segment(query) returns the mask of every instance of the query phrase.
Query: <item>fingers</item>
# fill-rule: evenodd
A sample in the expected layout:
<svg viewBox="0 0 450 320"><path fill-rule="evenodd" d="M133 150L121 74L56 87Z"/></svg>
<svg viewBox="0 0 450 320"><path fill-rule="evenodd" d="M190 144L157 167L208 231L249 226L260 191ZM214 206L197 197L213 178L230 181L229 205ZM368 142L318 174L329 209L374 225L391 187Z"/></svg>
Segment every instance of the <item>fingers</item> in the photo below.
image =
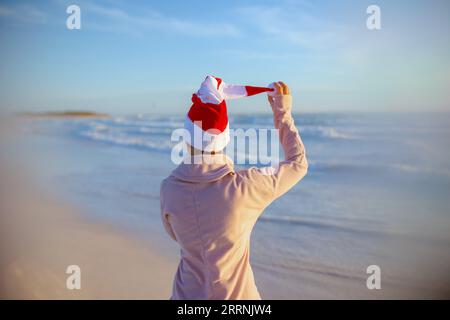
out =
<svg viewBox="0 0 450 320"><path fill-rule="evenodd" d="M283 89L283 94L285 95L289 95L290 93L289 87L283 82L281 81L278 83L280 83Z"/></svg>
<svg viewBox="0 0 450 320"><path fill-rule="evenodd" d="M288 95L290 94L290 90L289 88L284 82L280 81L279 82L275 82L274 85L275 90L275 94L282 95Z"/></svg>
<svg viewBox="0 0 450 320"><path fill-rule="evenodd" d="M272 96L275 95L290 95L290 90L289 88L284 82L281 81L273 83L274 91L273 95L272 94L270 95L268 95L268 100L271 105L273 105L274 101L274 97Z"/></svg>
<svg viewBox="0 0 450 320"><path fill-rule="evenodd" d="M283 87L282 87L280 82L275 82L274 84L275 94L278 95L282 95L283 93Z"/></svg>

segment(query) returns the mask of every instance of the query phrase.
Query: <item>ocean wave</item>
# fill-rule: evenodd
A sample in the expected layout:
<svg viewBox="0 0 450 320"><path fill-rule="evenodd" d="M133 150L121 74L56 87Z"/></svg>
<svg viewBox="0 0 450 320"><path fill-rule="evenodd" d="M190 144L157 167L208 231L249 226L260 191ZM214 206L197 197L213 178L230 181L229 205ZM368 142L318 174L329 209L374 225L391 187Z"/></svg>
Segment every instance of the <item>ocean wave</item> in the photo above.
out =
<svg viewBox="0 0 450 320"><path fill-rule="evenodd" d="M320 126L317 128L325 138L326 137L333 139L357 139L359 138L355 136L338 130L338 129L331 127L322 127Z"/></svg>
<svg viewBox="0 0 450 320"><path fill-rule="evenodd" d="M450 177L450 169L442 168L432 168L427 166L413 165L405 163L389 163L385 162L381 163L375 161L366 163L358 162L329 162L309 160L309 164L310 172L339 173L360 173L365 176L369 174L386 173L391 172L405 174L415 174L436 175Z"/></svg>
<svg viewBox="0 0 450 320"><path fill-rule="evenodd" d="M116 117L108 121L112 125L142 127L169 128L176 128L183 127L184 123L181 119L151 118L152 119L144 118L138 118L134 117L130 118L124 117Z"/></svg>
<svg viewBox="0 0 450 320"><path fill-rule="evenodd" d="M340 222L339 221L333 222L329 219L326 221L322 221L315 219L308 219L300 216L280 215L273 215L263 214L258 220L265 223L285 224L293 226L297 226L321 230L328 230L334 232L343 232L368 237L366 236L382 238L398 238L400 237L407 241L413 241L418 243L422 243L426 242L432 245L447 246L449 245L449 240L446 233L440 234L414 233L413 234L409 228L402 228L403 224L399 225L391 221L387 224L382 222L381 220L377 221L366 222L357 220L353 221L346 219Z"/></svg>
<svg viewBox="0 0 450 320"><path fill-rule="evenodd" d="M139 146L151 149L165 150L169 150L171 145L170 140L171 133L175 129L184 127L183 121L178 117L161 117L138 115L136 116L117 116L111 119L102 119L81 123L77 130L76 134L82 137L94 140L118 144L124 146L130 146L134 147ZM325 125L306 125L301 128L301 134L307 139L312 139L353 140L360 138L351 131ZM272 127L271 122L273 121L271 117L264 117L260 119L254 119L250 117L237 117L234 125L234 129L241 128L245 130L256 126L260 128L268 129ZM164 147L160 147L162 138L166 140Z"/></svg>
<svg viewBox="0 0 450 320"><path fill-rule="evenodd" d="M90 130L86 131L79 132L79 136L82 137L97 141L109 143L124 146L147 149L155 151L170 151L173 146L170 140L153 141L145 137L139 137L127 135L120 134L113 134L106 132L102 132L98 130Z"/></svg>
<svg viewBox="0 0 450 320"><path fill-rule="evenodd" d="M181 124L174 121L162 121L143 119L129 121L125 118L117 117L112 120L100 120L78 123L75 130L76 134L81 137L93 140L129 147L169 152L175 144L170 141L173 126L177 126ZM347 172L356 174L363 173L364 175L371 174L385 173L390 170L396 172L406 174L438 174L450 177L450 171L443 168L438 169L405 163L380 163L369 159L350 161L341 161L338 159L317 161L319 160L312 158L310 160L310 172L341 173ZM352 130L340 130L334 127L318 126L304 126L302 134L307 139L313 137L319 138L352 140L360 138L350 133ZM256 154L245 154L248 163L266 163L272 158L262 159ZM238 154L241 158L245 155Z"/></svg>
<svg viewBox="0 0 450 320"><path fill-rule="evenodd" d="M373 146L364 146L364 153L358 152L354 158L341 153L339 148L336 155L333 150L336 145L333 141L338 140L354 142L355 146L346 146L347 150L356 150L361 144L355 140L366 140L365 135L361 129L352 127L344 128L337 124L322 122L315 124L308 124L300 127L301 134L305 143L320 151L311 152L309 157L310 173L336 173L341 174L346 173L363 176L390 173L397 173L405 175L415 175L419 174L438 175L450 178L450 169L445 166L434 168L429 166L399 161L390 156L388 161L376 161L380 156L379 151L368 149ZM43 123L44 127L52 131L67 130L76 136L83 138L127 147L169 152L175 144L170 139L173 128L182 128L183 124L178 117L139 116L121 116L108 119L85 120ZM256 124L262 127L273 120L269 117L251 121L251 117L236 117L234 128L242 127L249 128ZM252 153L244 155L248 163L264 164L272 158L262 159L257 155ZM320 158L321 153L324 147L336 156L328 158ZM400 146L411 147L406 144L407 140L402 140ZM243 154L235 154L242 158Z"/></svg>
<svg viewBox="0 0 450 320"><path fill-rule="evenodd" d="M345 131L343 129L339 129L335 127L329 126L324 126L318 125L320 126L307 126L299 127L300 132L302 136L317 138L335 139L350 140L358 140L363 138L354 133L350 133L349 130Z"/></svg>
<svg viewBox="0 0 450 320"><path fill-rule="evenodd" d="M446 169L442 168L438 169L427 166L420 166L407 164L397 163L396 163L391 165L392 168L399 170L406 173L413 173L426 174L443 175L449 177L450 177L450 169Z"/></svg>
<svg viewBox="0 0 450 320"><path fill-rule="evenodd" d="M351 226L346 223L345 225L337 223L325 222L302 218L304 217L285 215L271 215L263 214L259 220L272 223L285 223L295 225L299 225L312 228L325 229L332 229L336 231L343 231L347 232L368 234L377 235L381 235L391 233L387 230L382 230L378 224L372 229L366 227L356 226L357 225Z"/></svg>
<svg viewBox="0 0 450 320"><path fill-rule="evenodd" d="M136 135L142 136L143 134L148 136L150 140L152 135L156 135L160 136L162 135L170 137L173 130L173 127L181 124L172 122L171 123L165 122L152 123L147 121L140 122L132 121L125 121L120 118L116 118L111 121L106 121L102 120L98 121L92 121L83 125L78 128L80 135L85 136L97 136L97 132L103 134L107 132L111 134L120 135L124 137L128 136L131 138Z"/></svg>

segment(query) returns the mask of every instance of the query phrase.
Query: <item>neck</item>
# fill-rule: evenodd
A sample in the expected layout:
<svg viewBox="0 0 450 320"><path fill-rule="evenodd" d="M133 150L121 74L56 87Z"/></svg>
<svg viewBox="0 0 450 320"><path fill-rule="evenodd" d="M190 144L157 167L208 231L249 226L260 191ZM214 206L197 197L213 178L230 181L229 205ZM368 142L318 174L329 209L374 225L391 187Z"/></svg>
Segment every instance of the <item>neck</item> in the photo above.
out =
<svg viewBox="0 0 450 320"><path fill-rule="evenodd" d="M188 150L191 156L199 155L212 155L221 154L221 151L215 152L217 151L206 151L197 149L191 146L187 148L189 149Z"/></svg>
<svg viewBox="0 0 450 320"><path fill-rule="evenodd" d="M228 158L225 153L221 151L213 153L211 152L202 152L200 149L199 152L189 152L184 156L183 163L188 164L223 164L229 162Z"/></svg>

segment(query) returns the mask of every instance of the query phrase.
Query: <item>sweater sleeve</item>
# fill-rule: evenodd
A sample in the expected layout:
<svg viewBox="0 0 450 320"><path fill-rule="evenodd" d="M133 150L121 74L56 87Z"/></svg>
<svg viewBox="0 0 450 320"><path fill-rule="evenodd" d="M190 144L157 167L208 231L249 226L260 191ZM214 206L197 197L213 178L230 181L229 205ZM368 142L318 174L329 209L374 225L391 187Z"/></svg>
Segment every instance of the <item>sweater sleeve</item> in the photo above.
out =
<svg viewBox="0 0 450 320"><path fill-rule="evenodd" d="M177 241L177 239L170 222L170 214L165 211L164 198L164 183L165 182L161 183L160 192L160 214L163 226L167 233L170 237L172 240Z"/></svg>
<svg viewBox="0 0 450 320"><path fill-rule="evenodd" d="M256 201L264 207L277 198L284 194L302 179L306 175L308 167L306 156L305 149L295 124L291 113L292 99L291 95L276 95L271 105L274 116L274 127L279 130L279 136L280 142L284 151L284 161L280 162L277 167L268 167L258 168L254 167L239 172L243 178L244 188L248 188L247 194L255 198Z"/></svg>

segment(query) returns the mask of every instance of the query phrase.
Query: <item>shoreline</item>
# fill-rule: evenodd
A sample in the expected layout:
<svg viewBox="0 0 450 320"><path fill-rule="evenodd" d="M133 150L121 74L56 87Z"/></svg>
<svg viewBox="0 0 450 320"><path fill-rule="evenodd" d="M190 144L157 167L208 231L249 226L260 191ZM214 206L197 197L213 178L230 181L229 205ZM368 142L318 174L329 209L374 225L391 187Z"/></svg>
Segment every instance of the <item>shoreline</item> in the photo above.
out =
<svg viewBox="0 0 450 320"><path fill-rule="evenodd" d="M33 119L70 119L79 118L84 119L82 118L106 119L112 117L108 114L88 111L65 111L61 112L29 112L19 113L18 116L21 117Z"/></svg>

